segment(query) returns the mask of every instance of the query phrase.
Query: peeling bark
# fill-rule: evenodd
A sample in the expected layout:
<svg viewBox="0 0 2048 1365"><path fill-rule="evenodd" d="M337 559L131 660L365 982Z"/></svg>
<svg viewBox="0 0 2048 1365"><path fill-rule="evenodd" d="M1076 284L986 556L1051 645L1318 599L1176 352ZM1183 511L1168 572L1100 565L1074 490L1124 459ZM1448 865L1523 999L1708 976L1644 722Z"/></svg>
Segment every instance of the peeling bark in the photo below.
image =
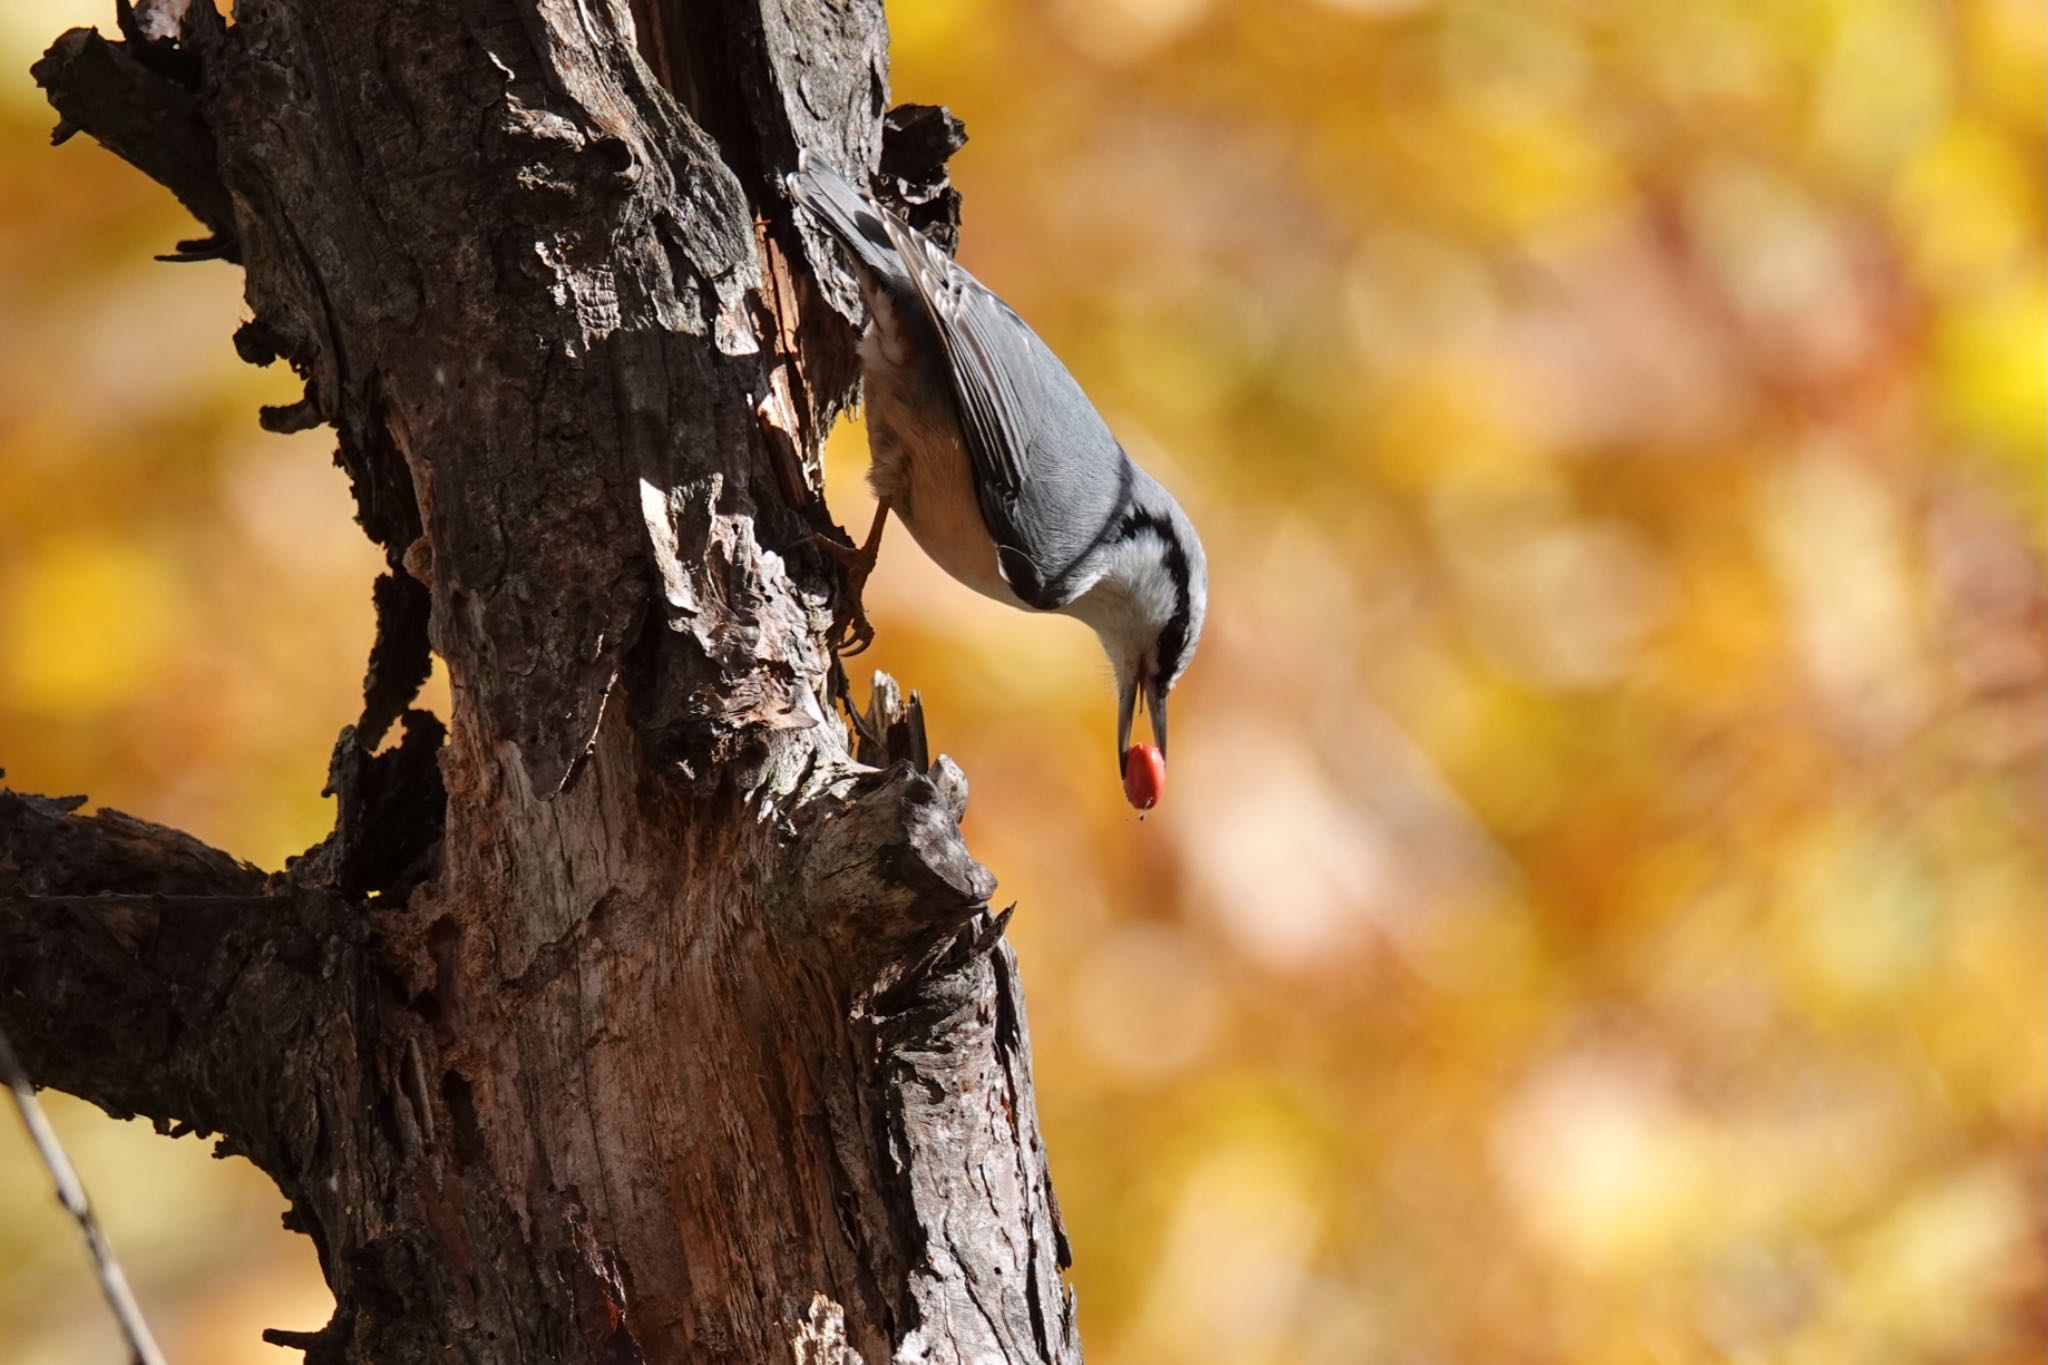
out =
<svg viewBox="0 0 2048 1365"><path fill-rule="evenodd" d="M823 642L836 580L801 539L828 526L816 475L824 427L853 398L855 295L835 255L796 226L775 186L801 145L884 170L877 186L928 226L958 221L942 163L963 137L944 110L886 111L886 34L879 5L521 0L494 9L243 0L230 27L205 4L166 2L122 12L125 42L67 33L34 70L63 117L174 190L211 232L181 253L239 259L253 316L234 342L252 364L284 359L306 382L302 401L262 414L274 430L332 423L365 531L387 554L362 716L339 737L327 779L338 822L325 842L269 877L170 830L38 798L0 794L0 1016L37 1080L162 1124L214 1131L277 1180L340 1305L323 1332L272 1336L321 1362L485 1361L1078 1361L1065 1246L1037 1127L1022 999L990 878L959 838L967 784L949 760L926 761L920 713L885 682L858 727L858 756L831 711L846 686ZM410 706L432 648L446 662L456 700L447 724Z"/></svg>

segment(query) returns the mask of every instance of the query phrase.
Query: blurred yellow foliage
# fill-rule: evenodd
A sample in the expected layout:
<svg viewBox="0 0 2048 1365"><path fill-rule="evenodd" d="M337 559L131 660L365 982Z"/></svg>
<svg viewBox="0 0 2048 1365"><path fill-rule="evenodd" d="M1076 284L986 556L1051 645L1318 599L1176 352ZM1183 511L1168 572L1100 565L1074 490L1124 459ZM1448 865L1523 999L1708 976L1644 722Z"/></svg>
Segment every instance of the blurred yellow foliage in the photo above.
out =
<svg viewBox="0 0 2048 1365"><path fill-rule="evenodd" d="M974 779L969 839L1018 902L1043 1108L1091 1357L1109 1363L2023 1361L2048 1346L2040 1179L2048 1106L2044 917L2043 451L2048 439L2048 281L2042 160L2048 56L2037 0L1681 0L1652 6L1572 0L895 0L895 98L946 103L966 119L964 260L1030 318L1205 530L1214 582L1208 637L1177 702L1170 799L1140 824L1113 781L1107 672L1079 626L1020 618L959 589L894 535L868 598L882 632L871 661L924 691L933 734ZM357 703L373 566L321 437L264 437L252 408L291 396L232 357L236 272L146 261L186 229L169 198L83 141L48 151L49 113L19 74L0 93L0 681L0 761L21 788L87 792L272 865L325 833L324 758ZM258 1326L314 1326L325 1310L304 1243L259 1228L277 1204L251 1173L63 1105L58 1114L178 1359L269 1360ZM110 1355L80 1261L13 1135L0 1132L0 1337L23 1363ZM70 0L0 12L0 68L19 73L63 24L111 17ZM864 526L863 442L850 425L828 452L834 511Z"/></svg>
<svg viewBox="0 0 2048 1365"><path fill-rule="evenodd" d="M10 581L8 599L0 609L0 630L8 642L5 683L11 702L29 714L95 714L126 704L150 685L167 652L177 647L183 626L176 613L181 599L169 584L177 566L130 543L51 536ZM107 629L107 622L126 620L124 629Z"/></svg>

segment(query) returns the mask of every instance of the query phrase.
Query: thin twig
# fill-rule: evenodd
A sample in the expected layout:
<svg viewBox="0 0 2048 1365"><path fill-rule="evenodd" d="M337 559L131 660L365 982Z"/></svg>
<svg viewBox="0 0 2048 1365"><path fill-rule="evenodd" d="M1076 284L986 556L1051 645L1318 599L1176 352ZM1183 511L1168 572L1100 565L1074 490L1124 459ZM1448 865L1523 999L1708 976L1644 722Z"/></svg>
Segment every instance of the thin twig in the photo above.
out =
<svg viewBox="0 0 2048 1365"><path fill-rule="evenodd" d="M34 1089L4 1033L0 1029L0 1081L8 1086L29 1134L54 1181L60 1202L79 1224L107 1300L129 1344L135 1365L165 1365L165 1360L152 1337L113 1250L88 1201L85 1190L34 1094Z"/></svg>

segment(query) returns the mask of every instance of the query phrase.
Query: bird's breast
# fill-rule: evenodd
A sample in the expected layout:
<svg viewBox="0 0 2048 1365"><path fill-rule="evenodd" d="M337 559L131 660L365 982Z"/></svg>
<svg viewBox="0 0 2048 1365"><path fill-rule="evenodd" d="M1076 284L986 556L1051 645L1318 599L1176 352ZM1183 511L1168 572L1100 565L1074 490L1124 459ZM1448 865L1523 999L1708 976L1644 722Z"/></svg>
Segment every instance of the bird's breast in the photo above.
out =
<svg viewBox="0 0 2048 1365"><path fill-rule="evenodd" d="M1002 577L975 491L972 468L961 437L952 403L909 403L894 383L877 383L876 366L869 365L867 402L871 463L869 481L877 497L889 505L927 555L957 581L1009 606L1024 607Z"/></svg>

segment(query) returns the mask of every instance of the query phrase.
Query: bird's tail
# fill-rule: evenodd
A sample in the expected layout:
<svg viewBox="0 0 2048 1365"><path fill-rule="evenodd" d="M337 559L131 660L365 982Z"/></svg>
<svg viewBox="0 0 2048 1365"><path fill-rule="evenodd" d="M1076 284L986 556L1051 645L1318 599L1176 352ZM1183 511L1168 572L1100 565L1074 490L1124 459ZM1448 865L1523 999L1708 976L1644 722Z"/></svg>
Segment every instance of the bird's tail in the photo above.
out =
<svg viewBox="0 0 2048 1365"><path fill-rule="evenodd" d="M799 152L798 170L785 177L785 185L792 199L816 217L853 256L861 267L887 281L907 280L907 272L874 203L815 153L804 149Z"/></svg>

